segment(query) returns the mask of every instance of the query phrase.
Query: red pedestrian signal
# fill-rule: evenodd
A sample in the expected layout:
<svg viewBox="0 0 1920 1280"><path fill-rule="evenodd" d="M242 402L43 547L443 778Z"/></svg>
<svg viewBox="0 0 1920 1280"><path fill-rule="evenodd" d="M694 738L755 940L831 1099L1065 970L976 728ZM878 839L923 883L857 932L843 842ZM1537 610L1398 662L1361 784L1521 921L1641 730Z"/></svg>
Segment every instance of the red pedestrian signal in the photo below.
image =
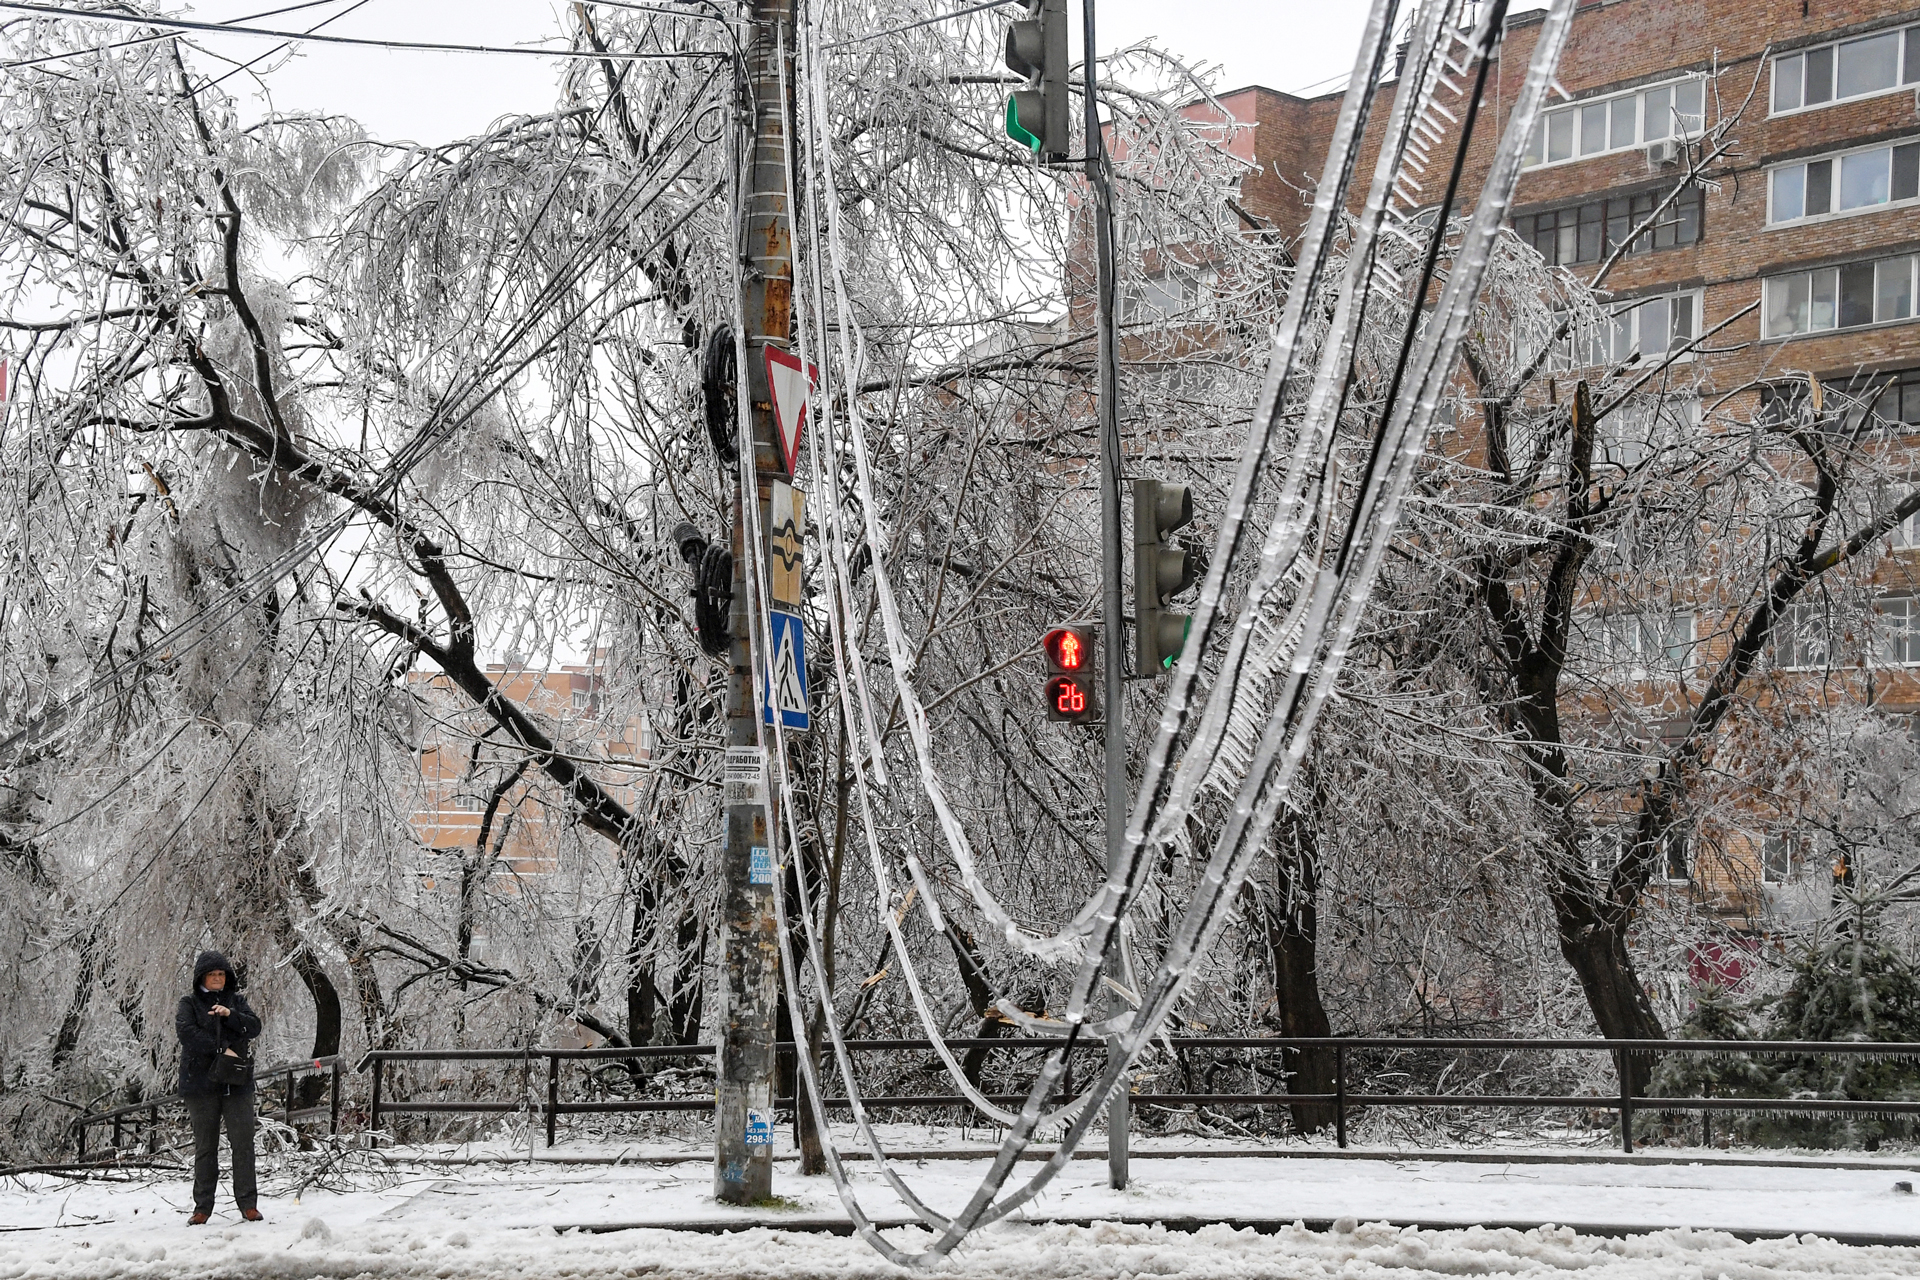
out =
<svg viewBox="0 0 1920 1280"><path fill-rule="evenodd" d="M1094 643L1090 630L1077 626L1061 626L1049 630L1042 641L1049 677L1044 688L1047 718L1054 721L1085 722L1098 715L1097 682Z"/></svg>
<svg viewBox="0 0 1920 1280"><path fill-rule="evenodd" d="M1086 670L1089 641L1083 633L1073 628L1061 627L1048 632L1043 642L1050 667L1055 670L1069 672Z"/></svg>

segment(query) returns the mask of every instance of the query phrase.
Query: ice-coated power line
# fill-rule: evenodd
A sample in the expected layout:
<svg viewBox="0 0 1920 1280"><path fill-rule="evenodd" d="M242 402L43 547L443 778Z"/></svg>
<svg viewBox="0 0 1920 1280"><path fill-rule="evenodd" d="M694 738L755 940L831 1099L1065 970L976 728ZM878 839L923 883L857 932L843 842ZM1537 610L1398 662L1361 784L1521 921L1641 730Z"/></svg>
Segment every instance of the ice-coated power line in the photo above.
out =
<svg viewBox="0 0 1920 1280"><path fill-rule="evenodd" d="M92 53L136 46L170 38L167 34L161 33L97 46L91 46L0 63L0 70L14 70ZM302 0L304 2L242 16L231 21L237 23L244 23L337 2L339 0Z"/></svg>
<svg viewBox="0 0 1920 1280"><path fill-rule="evenodd" d="M1415 128L1424 122L1439 84L1461 95L1438 71L1456 47L1480 65L1448 184L1448 205L1454 199L1505 6L1491 5L1467 41L1456 28L1457 0L1430 0L1418 13L1407 82L1397 96L1357 234L1340 275L1315 289L1358 158L1371 91L1350 96L1336 129L1302 260L1249 437L1232 510L1194 626L1218 609L1220 582L1240 541L1254 479L1278 425L1309 307L1335 302L1335 325L1318 352L1307 418L1295 443L1289 493L1260 550L1260 575L1272 590L1300 559L1308 524L1317 516L1326 528L1331 496L1322 449L1347 402L1348 356L1374 296L1414 302L1403 317L1396 385L1411 381L1411 395L1391 399L1377 449L1362 478L1360 506L1334 546L1323 539L1306 565L1290 620L1271 649L1285 650L1287 679L1241 776L1233 813L1209 856L1205 874L1129 1024L1112 1030L1123 1042L1052 1158L1020 1189L997 1199L1040 1119L1040 1108L1060 1078L1065 1055L1050 1056L986 1178L926 1250L912 1253L887 1241L857 1203L830 1135L824 1135L829 1170L859 1234L890 1260L905 1265L928 1265L947 1255L970 1231L1029 1202L1061 1168L1090 1127L1103 1099L1168 1015L1227 918L1227 911L1263 842L1317 715L1338 675L1467 322L1519 172L1520 158L1569 28L1575 0L1555 0L1432 321L1423 327L1420 308L1449 209L1425 233L1430 252L1411 286L1381 258L1382 235L1399 234L1404 214L1394 205ZM1068 1011L1069 1043L1082 1032L1099 959L1118 927L1167 785L1168 757L1162 755L1150 771L1129 829L1134 863L1102 893ZM831 198L825 202L833 287L844 318L837 336L849 386L859 362L846 320L847 288ZM1394 0L1377 0L1355 72L1383 57ZM1175 691L1182 702L1197 677L1202 643L1191 641ZM1170 747L1184 720L1184 706L1169 706L1157 745ZM1192 766L1206 773L1227 726L1221 719ZM790 1001L800 997L787 931L779 930ZM857 465L864 451L859 410L851 395L846 410ZM804 1056L798 1065L817 1112L824 1114L817 1074ZM875 578L884 630L896 642L883 580ZM1213 693L1232 698L1238 670L1222 673ZM857 488L871 500L871 479L856 465ZM812 916L802 878L800 908L807 924ZM830 155L821 164L828 193L833 189ZM812 73L815 103L824 102L817 66ZM810 955L817 985L822 985L818 955Z"/></svg>
<svg viewBox="0 0 1920 1280"><path fill-rule="evenodd" d="M981 3L883 30L849 37L820 46L822 50L827 52L951 20L1018 2L1018 0L987 0Z"/></svg>
<svg viewBox="0 0 1920 1280"><path fill-rule="evenodd" d="M170 30L271 38L289 42L314 42L405 51L472 53L598 61L642 61L732 57L730 50L601 51L572 49L547 49L446 42L409 41L371 37L351 37L160 17L71 9L61 6L29 3L24 0L0 0L0 10L75 20L101 21L128 26L158 27Z"/></svg>

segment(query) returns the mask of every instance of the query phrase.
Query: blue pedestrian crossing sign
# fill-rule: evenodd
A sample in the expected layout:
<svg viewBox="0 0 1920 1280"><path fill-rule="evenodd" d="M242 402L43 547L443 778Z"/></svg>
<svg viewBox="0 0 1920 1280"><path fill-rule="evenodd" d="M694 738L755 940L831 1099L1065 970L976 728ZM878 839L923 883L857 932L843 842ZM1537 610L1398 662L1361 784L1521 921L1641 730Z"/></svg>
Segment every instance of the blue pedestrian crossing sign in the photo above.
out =
<svg viewBox="0 0 1920 1280"><path fill-rule="evenodd" d="M772 655L764 681L763 721L773 726L777 714L780 726L790 731L807 731L809 724L803 620L797 615L778 611L769 611Z"/></svg>

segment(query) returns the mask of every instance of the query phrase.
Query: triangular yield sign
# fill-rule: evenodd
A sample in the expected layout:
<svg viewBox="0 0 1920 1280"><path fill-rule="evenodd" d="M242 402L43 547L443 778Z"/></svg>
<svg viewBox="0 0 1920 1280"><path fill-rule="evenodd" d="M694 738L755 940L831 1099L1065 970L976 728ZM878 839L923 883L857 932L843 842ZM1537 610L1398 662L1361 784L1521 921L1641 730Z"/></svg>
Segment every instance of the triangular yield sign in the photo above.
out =
<svg viewBox="0 0 1920 1280"><path fill-rule="evenodd" d="M765 349L768 383L779 445L789 476L795 475L799 447L809 395L817 376L817 370L792 354L768 345Z"/></svg>

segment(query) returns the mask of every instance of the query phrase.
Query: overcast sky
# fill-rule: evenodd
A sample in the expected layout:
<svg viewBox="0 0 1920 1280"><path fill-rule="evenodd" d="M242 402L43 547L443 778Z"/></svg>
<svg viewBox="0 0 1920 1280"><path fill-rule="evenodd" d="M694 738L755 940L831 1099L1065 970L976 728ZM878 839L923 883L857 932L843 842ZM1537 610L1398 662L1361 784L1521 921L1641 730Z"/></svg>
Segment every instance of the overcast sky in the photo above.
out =
<svg viewBox="0 0 1920 1280"><path fill-rule="evenodd" d="M275 104L281 110L334 110L355 116L377 136L391 140L442 141L476 132L502 115L544 110L551 105L557 68L549 58L378 51L309 44L289 60L282 54L269 77ZM1107 50L1148 38L1194 62L1219 65L1221 89L1257 83L1293 92L1339 80L1350 66L1366 7L1365 0L1098 0L1098 42ZM547 0L369 0L322 29L344 35L511 45L539 40L558 30L559 5ZM179 11L197 20L225 22L291 4L298 0L199 0ZM353 0L330 2L258 20L258 25L300 30L346 8ZM272 42L237 37L198 37L206 47L242 62L272 49ZM1078 5L1069 3L1076 58L1078 50ZM246 80L236 76L226 86L239 92Z"/></svg>

